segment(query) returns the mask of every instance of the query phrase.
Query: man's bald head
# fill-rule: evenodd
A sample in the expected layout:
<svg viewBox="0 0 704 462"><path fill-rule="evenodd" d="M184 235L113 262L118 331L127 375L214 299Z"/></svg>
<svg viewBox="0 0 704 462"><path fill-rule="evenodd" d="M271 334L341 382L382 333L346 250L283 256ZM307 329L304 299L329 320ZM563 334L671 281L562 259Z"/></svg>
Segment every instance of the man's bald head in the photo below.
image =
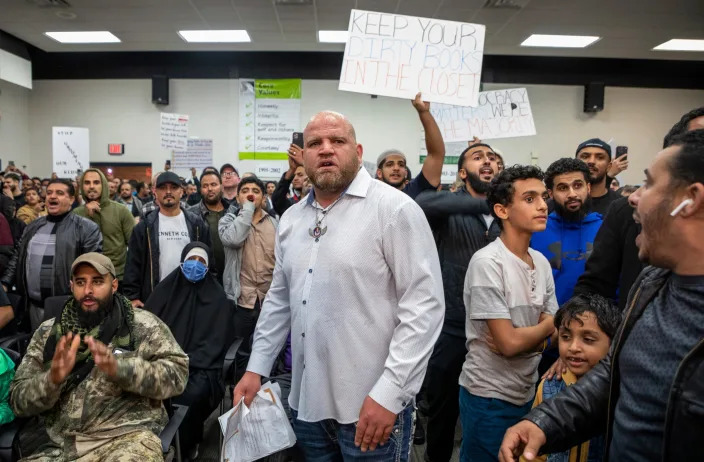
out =
<svg viewBox="0 0 704 462"><path fill-rule="evenodd" d="M356 143L356 133L352 124L346 116L340 113L333 111L325 110L314 115L309 121L304 130L304 144L306 144L305 140L307 135L309 132L309 126L321 123L341 121L347 127L348 135L353 143Z"/></svg>

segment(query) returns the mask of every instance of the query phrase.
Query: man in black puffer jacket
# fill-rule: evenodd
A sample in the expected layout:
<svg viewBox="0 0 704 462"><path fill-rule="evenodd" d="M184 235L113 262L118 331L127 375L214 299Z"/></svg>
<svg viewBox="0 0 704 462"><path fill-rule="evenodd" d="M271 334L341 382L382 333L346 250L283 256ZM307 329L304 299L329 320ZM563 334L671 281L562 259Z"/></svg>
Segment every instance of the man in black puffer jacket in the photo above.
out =
<svg viewBox="0 0 704 462"><path fill-rule="evenodd" d="M636 208L635 219L643 225L637 240L640 258L655 266L647 268L631 290L623 323L616 335L608 356L575 384L531 411L524 420L507 431L500 451L500 461L514 461L522 454L531 461L539 449L549 453L562 450L606 431L606 461L687 461L701 459L699 443L704 425L704 276L704 246L700 235L704 218L704 130L695 130L676 138L671 146L658 153L646 174L646 184L630 196L630 202Z"/></svg>

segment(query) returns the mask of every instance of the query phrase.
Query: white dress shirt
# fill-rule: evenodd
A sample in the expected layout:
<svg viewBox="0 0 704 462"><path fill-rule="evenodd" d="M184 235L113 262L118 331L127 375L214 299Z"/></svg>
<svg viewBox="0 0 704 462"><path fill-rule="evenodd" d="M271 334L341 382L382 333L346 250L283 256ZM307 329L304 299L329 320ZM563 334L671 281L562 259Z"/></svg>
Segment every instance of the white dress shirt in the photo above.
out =
<svg viewBox="0 0 704 462"><path fill-rule="evenodd" d="M315 200L313 193L288 209L281 219L276 238L276 262L271 287L264 301L254 336L254 342L247 370L267 377L291 330L292 337L292 380L289 403L302 421L314 422L332 418L342 424L357 422L364 399L368 395L391 412L398 413L412 403L422 384L430 355L440 331L445 311L441 274L436 246L427 220L418 205L405 194L381 182L372 179L365 169L360 169L355 179L336 203L328 207L323 223L327 233L316 239L309 233L322 209Z"/></svg>

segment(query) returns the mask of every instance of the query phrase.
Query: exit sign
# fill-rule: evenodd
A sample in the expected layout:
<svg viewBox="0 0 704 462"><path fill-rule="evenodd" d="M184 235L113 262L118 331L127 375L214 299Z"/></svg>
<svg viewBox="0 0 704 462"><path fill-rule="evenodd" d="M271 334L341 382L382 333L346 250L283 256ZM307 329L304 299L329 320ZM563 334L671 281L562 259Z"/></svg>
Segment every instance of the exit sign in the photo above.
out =
<svg viewBox="0 0 704 462"><path fill-rule="evenodd" d="M124 154L124 144L109 144L108 147L108 154L113 155L120 155Z"/></svg>

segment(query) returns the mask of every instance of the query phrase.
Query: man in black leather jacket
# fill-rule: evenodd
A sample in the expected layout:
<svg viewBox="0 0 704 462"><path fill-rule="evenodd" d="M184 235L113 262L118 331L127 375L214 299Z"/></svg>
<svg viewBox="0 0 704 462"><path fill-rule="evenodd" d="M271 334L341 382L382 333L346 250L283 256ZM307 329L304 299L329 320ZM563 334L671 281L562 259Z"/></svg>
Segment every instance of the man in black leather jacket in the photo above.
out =
<svg viewBox="0 0 704 462"><path fill-rule="evenodd" d="M606 431L606 459L613 462L632 461L687 461L701 459L699 444L704 426L704 312L704 243L700 235L704 218L704 130L696 130L677 137L672 146L660 152L646 172L646 184L629 198L636 210L634 218L643 225L638 237L639 257L654 266L645 269L631 290L624 319L607 357L575 384L530 412L523 421L507 431L499 455L501 461L517 460L521 453L528 460L533 460L539 449L548 453L565 449Z"/></svg>
<svg viewBox="0 0 704 462"><path fill-rule="evenodd" d="M24 298L25 310L29 312L32 330L36 329L43 320L43 302L46 297L72 294L69 285L71 277L71 265L76 258L84 253L93 252L102 252L102 235L97 224L78 215L69 213L76 191L69 180L53 179L47 187L47 196L46 200L48 215L39 218L29 224L1 279L3 286L9 289L13 284ZM19 319L18 312L14 316Z"/></svg>

